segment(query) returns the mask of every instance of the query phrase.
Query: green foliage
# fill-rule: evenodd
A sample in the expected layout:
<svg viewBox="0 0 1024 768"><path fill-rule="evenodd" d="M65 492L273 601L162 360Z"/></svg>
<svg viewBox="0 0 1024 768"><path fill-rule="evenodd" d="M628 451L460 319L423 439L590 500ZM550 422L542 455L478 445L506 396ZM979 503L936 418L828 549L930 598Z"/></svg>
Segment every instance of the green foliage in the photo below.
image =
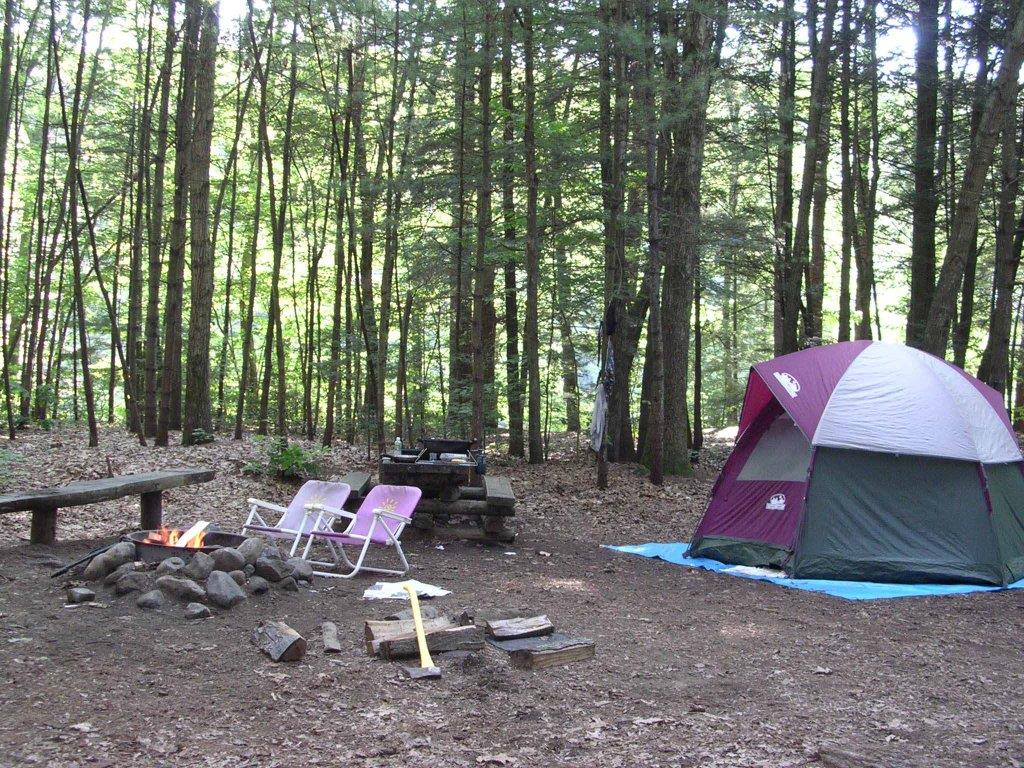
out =
<svg viewBox="0 0 1024 768"><path fill-rule="evenodd" d="M303 480L317 477L319 473L319 462L322 456L322 451L315 449L307 449L297 443L291 443L283 439L274 439L266 442L264 460L250 462L241 469L244 474L257 475L270 475L283 480Z"/></svg>
<svg viewBox="0 0 1024 768"><path fill-rule="evenodd" d="M215 441L215 435L200 428L197 428L192 431L192 439L191 441L193 445L198 445L209 444Z"/></svg>

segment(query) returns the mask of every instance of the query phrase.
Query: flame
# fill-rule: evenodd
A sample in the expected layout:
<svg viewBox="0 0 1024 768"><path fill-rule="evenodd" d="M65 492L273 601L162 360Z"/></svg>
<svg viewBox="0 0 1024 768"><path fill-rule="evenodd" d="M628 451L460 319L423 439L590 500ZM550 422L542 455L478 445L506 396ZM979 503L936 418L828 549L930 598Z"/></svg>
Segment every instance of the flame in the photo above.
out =
<svg viewBox="0 0 1024 768"><path fill-rule="evenodd" d="M156 544L166 546L176 546L183 531L176 529L170 529L162 527L157 531L150 532L144 540L144 543L151 544ZM205 532L201 532L198 536L192 538L185 547L187 549L201 549L205 544Z"/></svg>

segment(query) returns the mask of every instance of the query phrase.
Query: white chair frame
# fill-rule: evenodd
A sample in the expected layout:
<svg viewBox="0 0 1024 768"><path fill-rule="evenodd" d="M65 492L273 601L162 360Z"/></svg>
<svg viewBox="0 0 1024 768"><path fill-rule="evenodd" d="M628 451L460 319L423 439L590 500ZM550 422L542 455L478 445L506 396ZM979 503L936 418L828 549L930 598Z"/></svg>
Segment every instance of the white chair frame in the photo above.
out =
<svg viewBox="0 0 1024 768"><path fill-rule="evenodd" d="M329 567L338 567L343 564L351 570L347 573L313 570L316 575L333 578L351 578L363 571L400 576L407 574L410 566L400 543L399 538L409 520L403 517L379 508L373 510L373 520L366 534L343 533L349 538L363 541L361 549L355 563L346 556L344 544L335 545L330 536L322 536L334 558L333 562L310 559L309 555L315 540L321 532L334 533L329 526L335 519L345 519L349 521L349 528L357 518L356 514L322 504L311 504L306 506L307 512L317 512L317 518L309 533L307 542L302 557L314 566ZM362 565L371 545L373 533L379 523L388 534L389 543L381 546L394 548L403 566L402 570L378 568ZM393 531L383 521L389 520L399 523L397 530Z"/></svg>
<svg viewBox="0 0 1024 768"><path fill-rule="evenodd" d="M308 531L280 528L273 524L266 521L259 513L260 509L267 511L280 513L282 516L288 512L287 508L280 505L249 497L247 501L250 507L249 515L241 529L241 534L246 534L249 527L255 525L265 528L271 528L282 534L294 535L291 548L289 553L289 557L295 556L303 536L308 536L320 522L319 517L313 527ZM255 530L251 533L257 535L268 535L266 531ZM305 520L309 519L309 506L307 504ZM325 524L330 525L329 520Z"/></svg>

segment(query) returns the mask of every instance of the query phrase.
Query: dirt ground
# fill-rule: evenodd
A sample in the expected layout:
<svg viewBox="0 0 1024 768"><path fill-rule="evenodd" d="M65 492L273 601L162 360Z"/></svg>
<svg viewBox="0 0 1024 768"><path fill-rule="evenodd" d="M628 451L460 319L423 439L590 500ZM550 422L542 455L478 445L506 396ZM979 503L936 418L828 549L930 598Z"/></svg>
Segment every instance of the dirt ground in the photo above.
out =
<svg viewBox="0 0 1024 768"><path fill-rule="evenodd" d="M205 621L185 621L180 605L149 614L105 590L99 596L105 607L66 609L61 580L49 580L53 556L67 562L138 524L137 501L130 499L61 512L54 546L28 546L28 515L5 515L0 523L0 766L602 766L1019 766L1024 760L1022 630L1024 591L858 603L689 569L601 549L602 544L686 539L700 517L726 444L713 445L703 476L653 489L635 467L614 466L609 492L596 491L592 461L567 449L541 468L492 459L491 471L510 475L518 498L515 544L502 548L428 540L412 530L405 537L414 577L453 591L433 604L441 608L547 613L560 629L596 640L596 660L535 672L513 670L504 656L489 648L471 661L444 663L442 680L408 682L397 666L366 657L361 624L402 607L400 603L363 602L362 592L374 579L320 580L299 595L274 590ZM185 465L214 467L219 477L211 484L172 491L165 498L165 522L184 525L201 516L232 528L242 523L247 496L287 502L295 487L244 474L241 467L261 453L258 443L225 440L193 449L142 449L117 430L103 431L100 449L86 449L84 433L65 428L51 433L27 432L9 447L2 489L37 487L108 474L108 460L115 473ZM273 665L248 639L256 622L283 619L311 640L301 663ZM326 478L367 463L365 449L338 447L324 459ZM324 619L338 623L345 650L325 656L317 629Z"/></svg>

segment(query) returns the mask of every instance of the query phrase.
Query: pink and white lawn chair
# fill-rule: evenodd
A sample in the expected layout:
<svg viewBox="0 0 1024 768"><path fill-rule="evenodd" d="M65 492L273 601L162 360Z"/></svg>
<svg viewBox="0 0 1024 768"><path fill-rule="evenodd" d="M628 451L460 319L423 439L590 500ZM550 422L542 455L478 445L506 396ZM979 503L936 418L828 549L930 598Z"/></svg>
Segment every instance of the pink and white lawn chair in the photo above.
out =
<svg viewBox="0 0 1024 768"><path fill-rule="evenodd" d="M351 491L350 485L344 483L309 480L303 484L287 507L252 498L248 499L250 509L248 517L241 530L242 535L259 534L275 539L291 540L290 557L295 555L302 537L307 535L319 525L329 526L331 521L318 519L311 511L312 507L322 504L341 510ZM260 510L280 513L280 518L275 526L268 523L260 514Z"/></svg>
<svg viewBox="0 0 1024 768"><path fill-rule="evenodd" d="M356 513L345 512L340 506L323 503L310 505L310 511L318 512L302 556L313 565L335 569L343 564L350 572L314 571L317 575L350 579L362 570L393 575L403 575L409 571L409 564L403 551L399 539L404 528L409 522L421 495L419 488L409 486L377 485L369 492ZM402 563L402 571L364 566L363 563L371 544L380 547L393 547ZM318 540L325 543L333 556L333 561L319 561L308 558L313 545ZM340 532L329 529L332 522L341 519L350 520L346 529ZM347 557L345 546L360 547L355 564Z"/></svg>

